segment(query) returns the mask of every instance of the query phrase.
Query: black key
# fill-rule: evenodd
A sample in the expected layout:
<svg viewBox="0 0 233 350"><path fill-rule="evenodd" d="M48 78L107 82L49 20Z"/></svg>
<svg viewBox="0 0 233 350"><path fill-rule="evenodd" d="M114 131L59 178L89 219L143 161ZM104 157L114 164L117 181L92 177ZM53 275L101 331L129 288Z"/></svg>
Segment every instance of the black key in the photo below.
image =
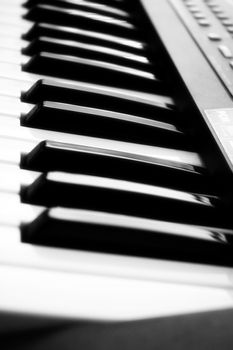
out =
<svg viewBox="0 0 233 350"><path fill-rule="evenodd" d="M55 102L46 101L37 105L27 114L21 116L21 124L25 126L30 126L39 128L85 135L96 137L127 141L160 146L168 145L172 148L181 148L190 149L191 146L187 139L187 136L173 125L163 122L127 114L114 112L107 110L87 107L83 106L67 104Z"/></svg>
<svg viewBox="0 0 233 350"><path fill-rule="evenodd" d="M169 161L165 159L159 159L123 152L99 148L84 146L80 146L49 141L44 141L38 145L28 154L22 155L21 167L32 170L45 172L52 171L61 171L88 174L105 177L109 177L132 181L139 182L194 192L202 193L208 192L213 193L213 189L217 190L213 183L211 178L200 169L191 165L174 162Z"/></svg>
<svg viewBox="0 0 233 350"><path fill-rule="evenodd" d="M101 4L106 5L110 5L116 7L123 8L131 6L131 5L129 1L121 0L98 0L98 3ZM96 2L96 0L86 0L86 1L91 3Z"/></svg>
<svg viewBox="0 0 233 350"><path fill-rule="evenodd" d="M79 28L90 30L94 30L106 33L121 35L127 38L139 38L139 33L135 26L131 23L125 20L117 19L113 17L104 15L100 15L94 12L87 12L80 10L67 9L63 9L59 7L46 5L36 5L28 11L28 13L23 17L26 19L37 22L45 22L53 24L62 25L67 25Z"/></svg>
<svg viewBox="0 0 233 350"><path fill-rule="evenodd" d="M54 24L44 23L35 23L29 31L22 36L24 40L33 40L41 36L45 36L75 41L78 42L103 46L115 49L123 50L134 53L133 52L141 54L148 50L148 46L142 41L133 40L120 36L112 35L91 30L88 30L66 26L59 26Z"/></svg>
<svg viewBox="0 0 233 350"><path fill-rule="evenodd" d="M154 218L158 220L164 220L205 225L224 225L226 228L229 224L227 217L227 212L222 209L223 205L216 196L198 195L156 186L147 185L128 181L117 180L109 178L67 173L51 172L42 175L29 186L22 189L21 194L22 200L28 203L50 207L55 206L78 208L111 212L123 214Z"/></svg>
<svg viewBox="0 0 233 350"><path fill-rule="evenodd" d="M174 222L159 221L133 217L81 210L73 210L62 208L53 208L44 212L34 221L28 225L23 225L21 229L23 242L48 246L75 249L98 251L117 254L122 254L140 256L147 256L155 258L170 259L210 264L233 265L232 248L232 237L233 231L215 227L203 227L191 225L178 224Z"/></svg>
<svg viewBox="0 0 233 350"><path fill-rule="evenodd" d="M130 17L129 13L123 10L116 7L105 4L100 4L98 1L94 2L90 2L82 0L28 0L24 5L24 7L29 8L33 7L36 5L53 5L64 8L81 10L86 11L94 11L97 13L104 15L108 15L113 16L117 18L122 18L122 19Z"/></svg>
<svg viewBox="0 0 233 350"><path fill-rule="evenodd" d="M68 40L60 39L49 37L39 37L31 42L29 45L22 50L23 54L32 56L39 53L43 51L67 55L77 56L79 57L97 60L104 61L115 64L118 64L128 66L131 68L141 69L150 72L153 68L151 63L145 56L129 53L125 51L113 49L107 47L90 44L87 44Z"/></svg>
<svg viewBox="0 0 233 350"><path fill-rule="evenodd" d="M162 121L165 121L178 124L180 123L181 115L175 108L171 98L167 98L159 95L153 95L153 97L149 99L135 92L133 93L129 93L122 91L101 86L87 85L80 83L68 84L46 79L38 80L28 91L22 93L21 97L24 102L37 104L46 100L75 104L80 104L91 107L105 109L125 113L132 114L153 119L159 115Z"/></svg>
<svg viewBox="0 0 233 350"><path fill-rule="evenodd" d="M94 6L98 3L99 6L105 7L109 8L110 7L114 9L118 9L124 11L126 11L123 9L128 9L133 6L129 6L128 1L122 0L112 0L114 1L108 0L97 0L99 1L93 0L77 0L80 2L84 2ZM41 3L43 3L44 0L26 0L23 5L24 7L29 8L35 5L37 5ZM59 2L65 0L55 0ZM72 0L74 3L76 3L76 1ZM54 1L53 0L53 5L54 3Z"/></svg>
<svg viewBox="0 0 233 350"><path fill-rule="evenodd" d="M123 9L130 12L130 14L135 7L137 8L137 1L113 0L98 0L98 4L107 5L109 5L115 8ZM92 3L96 3L96 0L84 0L87 2Z"/></svg>
<svg viewBox="0 0 233 350"><path fill-rule="evenodd" d="M69 79L109 85L119 86L123 88L134 88L134 90L152 91L156 94L156 87L160 92L165 88L161 81L156 78L152 73L106 62L89 59L46 52L41 52L41 53L32 57L27 63L22 66L22 69L29 72L42 74L61 78L61 77Z"/></svg>

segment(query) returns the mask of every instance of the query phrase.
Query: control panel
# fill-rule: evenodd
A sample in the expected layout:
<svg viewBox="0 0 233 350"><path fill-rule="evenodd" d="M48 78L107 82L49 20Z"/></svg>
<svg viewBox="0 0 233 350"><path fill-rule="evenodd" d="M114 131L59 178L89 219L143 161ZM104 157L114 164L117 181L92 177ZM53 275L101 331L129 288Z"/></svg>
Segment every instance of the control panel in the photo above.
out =
<svg viewBox="0 0 233 350"><path fill-rule="evenodd" d="M169 1L197 44L200 48L207 59L220 78L230 94L233 98L233 0L169 0Z"/></svg>
<svg viewBox="0 0 233 350"><path fill-rule="evenodd" d="M233 104L233 0L168 0L176 14L186 28L200 50L225 87ZM218 100L218 107L207 108L197 102L206 122L230 167L233 173L233 107L226 106L224 101ZM198 75L202 74L201 68L197 69L190 65L190 70L194 69ZM183 55L189 55L189 52L183 52ZM210 83L209 88L209 93L212 87Z"/></svg>

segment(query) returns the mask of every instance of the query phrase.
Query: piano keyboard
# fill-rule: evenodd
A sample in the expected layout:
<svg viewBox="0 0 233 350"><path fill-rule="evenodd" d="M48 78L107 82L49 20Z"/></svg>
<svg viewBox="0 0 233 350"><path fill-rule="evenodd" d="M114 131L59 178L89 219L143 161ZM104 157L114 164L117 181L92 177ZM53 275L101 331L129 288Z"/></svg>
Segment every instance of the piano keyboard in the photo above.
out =
<svg viewBox="0 0 233 350"><path fill-rule="evenodd" d="M0 0L0 164L0 269L1 289L0 306L1 314L24 317L33 316L49 319L115 321L167 316L232 307L232 235L231 202L221 181L224 177L213 172L200 143L197 112L194 102L189 113L182 106L190 97L180 77L158 36L161 27L158 19L157 35L140 3L123 0L52 0ZM164 9L178 21L167 2L153 1ZM155 5L145 0L142 5L147 9ZM13 321L11 327L22 328L22 323ZM179 23L180 30L184 32L185 28ZM219 157L215 144L213 151ZM202 54L195 47L198 57Z"/></svg>

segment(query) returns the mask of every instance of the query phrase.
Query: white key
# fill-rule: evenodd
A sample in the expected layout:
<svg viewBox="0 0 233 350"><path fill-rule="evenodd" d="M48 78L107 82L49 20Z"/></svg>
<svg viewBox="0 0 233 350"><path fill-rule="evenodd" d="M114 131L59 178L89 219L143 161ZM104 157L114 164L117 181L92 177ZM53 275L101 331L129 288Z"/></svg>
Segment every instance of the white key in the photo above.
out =
<svg viewBox="0 0 233 350"><path fill-rule="evenodd" d="M2 35L6 35L10 38L20 39L21 35L25 33L25 30L22 28L15 27L10 24L4 23L1 22L1 17L0 20L0 32Z"/></svg>
<svg viewBox="0 0 233 350"><path fill-rule="evenodd" d="M157 281L138 280L133 278L97 276L89 274L60 272L32 268L28 269L6 265L1 265L0 270L1 291L0 310L11 313L46 316L69 319L111 321L134 320L196 312L229 308L233 306L231 289L205 287Z"/></svg>
<svg viewBox="0 0 233 350"><path fill-rule="evenodd" d="M20 98L21 93L30 89L32 85L30 82L27 82L16 80L4 78L0 78L0 98L3 96L15 97Z"/></svg>
<svg viewBox="0 0 233 350"><path fill-rule="evenodd" d="M30 222L36 218L45 208L30 205L21 203L19 195L13 189L12 193L8 191L8 192L1 189L0 192L0 215L1 213L0 222L0 227L5 227L3 226L19 228L19 225L23 222ZM1 239L3 244L11 242L13 244L15 238L8 236L2 236L0 233ZM21 241L17 235L17 242Z"/></svg>
<svg viewBox="0 0 233 350"><path fill-rule="evenodd" d="M37 172L20 169L18 165L0 163L0 191L1 191L18 194L22 185L28 186L34 182L39 176L42 173L37 173ZM0 216L0 223L2 219L2 216Z"/></svg>
<svg viewBox="0 0 233 350"><path fill-rule="evenodd" d="M23 19L19 16L15 16L7 13L6 14L2 14L4 15L0 17L0 24L5 25L9 25L13 27L14 28L18 28L18 29L23 31L24 33L31 29L34 23Z"/></svg>
<svg viewBox="0 0 233 350"><path fill-rule="evenodd" d="M27 64L30 59L30 57L24 55L19 51L13 49L5 48L0 47L0 58L1 62L16 64L18 65Z"/></svg>
<svg viewBox="0 0 233 350"><path fill-rule="evenodd" d="M3 48L13 50L19 53L21 52L19 51L28 45L28 42L20 38L10 37L5 33L1 31L1 26L0 29L0 48Z"/></svg>
<svg viewBox="0 0 233 350"><path fill-rule="evenodd" d="M27 13L27 9L24 8L24 7L17 5L15 6L3 4L2 1L0 5L1 16L3 17L7 15L8 16L16 18L19 18Z"/></svg>
<svg viewBox="0 0 233 350"><path fill-rule="evenodd" d="M4 6L15 6L13 7L18 6L22 6L22 4L26 1L24 0L1 0L1 4Z"/></svg>

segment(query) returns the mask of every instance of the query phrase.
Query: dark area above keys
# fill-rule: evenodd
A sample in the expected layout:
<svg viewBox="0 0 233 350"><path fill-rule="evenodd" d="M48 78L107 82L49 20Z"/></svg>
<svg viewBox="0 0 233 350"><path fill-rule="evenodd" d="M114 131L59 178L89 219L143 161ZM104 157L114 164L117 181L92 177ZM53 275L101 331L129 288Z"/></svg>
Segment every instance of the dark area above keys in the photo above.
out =
<svg viewBox="0 0 233 350"><path fill-rule="evenodd" d="M169 144L169 147L191 149L192 145L185 134L173 125L163 122L146 118L142 118L132 115L114 112L102 109L93 108L77 105L66 104L55 102L46 101L37 105L27 114L21 116L21 125L34 127L77 134L82 134L97 137L127 141L160 146Z"/></svg>
<svg viewBox="0 0 233 350"><path fill-rule="evenodd" d="M66 55L56 54L48 52L42 52L36 55L35 55L25 64L21 67L24 71L69 79L104 84L111 86L118 86L124 88L133 88L144 91L162 92L164 89L164 84L153 75L155 74L144 71L130 68L125 66L113 64L107 62Z"/></svg>
<svg viewBox="0 0 233 350"><path fill-rule="evenodd" d="M139 38L140 36L135 26L127 20L117 19L113 17L104 15L100 15L94 11L86 12L82 10L64 9L55 6L43 5L36 5L30 9L24 17L26 19L37 22L42 22L40 21L61 25L67 25L67 23L71 26L79 28L96 30L105 33L109 33L118 35L122 35L127 38Z"/></svg>
<svg viewBox="0 0 233 350"><path fill-rule="evenodd" d="M232 236L233 232L214 227L203 227L158 221L110 214L97 212L78 210L69 210L62 208L53 208L43 213L31 224L22 226L22 240L29 243L63 248L91 250L117 254L121 254L153 257L151 258L173 259L177 260L211 264L229 265L233 265L232 250Z"/></svg>
<svg viewBox="0 0 233 350"><path fill-rule="evenodd" d="M146 57L142 55L134 54L119 50L114 49L110 49L107 47L90 44L86 44L68 40L52 38L53 37L39 37L33 40L29 45L22 50L23 54L31 56L38 54L44 51L61 54L74 56L91 59L109 62L110 63L123 65L132 68L139 69L150 72L153 70L153 66Z"/></svg>
<svg viewBox="0 0 233 350"><path fill-rule="evenodd" d="M122 214L154 218L154 219L206 225L224 225L224 227L229 227L230 219L229 214L221 200L215 196L194 194L160 187L147 185L131 182L93 176L54 172L50 172L40 176L29 186L22 188L21 195L23 201L32 204L36 204L49 207L54 206L59 206L104 211Z"/></svg>
<svg viewBox="0 0 233 350"><path fill-rule="evenodd" d="M215 193L217 189L213 182L213 179L201 170L190 165L173 162L163 159L157 159L123 152L84 146L79 146L54 142L50 141L45 141L36 146L31 152L22 156L21 167L28 169L45 172L52 171L62 171L87 174L92 175L115 178L132 181L168 187L176 189L186 190L192 192L205 193L206 191L210 193Z"/></svg>

